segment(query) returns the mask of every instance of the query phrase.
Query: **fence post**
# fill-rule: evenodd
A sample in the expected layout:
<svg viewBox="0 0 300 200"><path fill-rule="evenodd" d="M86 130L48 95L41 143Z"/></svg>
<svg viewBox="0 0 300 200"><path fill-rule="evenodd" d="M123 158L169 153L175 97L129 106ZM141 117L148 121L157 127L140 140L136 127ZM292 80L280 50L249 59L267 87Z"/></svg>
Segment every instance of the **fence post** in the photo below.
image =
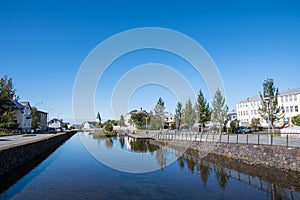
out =
<svg viewBox="0 0 300 200"><path fill-rule="evenodd" d="M226 136L228 136L227 139L227 143L229 143L229 134Z"/></svg>
<svg viewBox="0 0 300 200"><path fill-rule="evenodd" d="M207 132L206 138L206 142L207 142L208 134Z"/></svg>
<svg viewBox="0 0 300 200"><path fill-rule="evenodd" d="M288 148L288 133L286 136L286 145Z"/></svg>
<svg viewBox="0 0 300 200"><path fill-rule="evenodd" d="M236 134L236 142L238 145L238 134Z"/></svg>
<svg viewBox="0 0 300 200"><path fill-rule="evenodd" d="M201 133L200 142L202 142L202 138L203 132Z"/></svg>
<svg viewBox="0 0 300 200"><path fill-rule="evenodd" d="M273 134L271 134L271 147L273 144Z"/></svg>
<svg viewBox="0 0 300 200"><path fill-rule="evenodd" d="M260 143L260 134L258 134L258 146Z"/></svg>
<svg viewBox="0 0 300 200"><path fill-rule="evenodd" d="M248 144L248 135L247 133L246 140L246 144Z"/></svg>
<svg viewBox="0 0 300 200"><path fill-rule="evenodd" d="M214 133L213 135L213 143L214 141Z"/></svg>
<svg viewBox="0 0 300 200"><path fill-rule="evenodd" d="M219 141L221 144L221 135L223 134L220 134L220 138Z"/></svg>

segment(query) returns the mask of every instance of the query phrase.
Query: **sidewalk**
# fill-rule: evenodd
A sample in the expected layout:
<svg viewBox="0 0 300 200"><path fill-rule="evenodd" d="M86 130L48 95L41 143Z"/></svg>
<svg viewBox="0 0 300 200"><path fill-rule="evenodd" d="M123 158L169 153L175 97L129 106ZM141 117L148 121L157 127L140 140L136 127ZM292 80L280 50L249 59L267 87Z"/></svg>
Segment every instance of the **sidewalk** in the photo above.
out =
<svg viewBox="0 0 300 200"><path fill-rule="evenodd" d="M40 140L44 138L46 138L55 134L21 134L23 135L18 135L6 136L0 137L0 150L15 146L17 146L21 144L29 143Z"/></svg>

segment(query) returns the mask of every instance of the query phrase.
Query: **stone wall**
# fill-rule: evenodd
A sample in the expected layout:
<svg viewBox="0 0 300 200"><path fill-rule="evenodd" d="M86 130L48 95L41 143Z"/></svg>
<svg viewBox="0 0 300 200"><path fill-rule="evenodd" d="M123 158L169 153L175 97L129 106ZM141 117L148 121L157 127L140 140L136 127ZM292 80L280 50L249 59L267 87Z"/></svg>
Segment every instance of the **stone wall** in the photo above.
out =
<svg viewBox="0 0 300 200"><path fill-rule="evenodd" d="M2 175L12 170L22 166L23 165L33 161L36 158L48 152L51 152L62 144L68 139L76 133L75 131L70 131L72 132L68 132L56 134L46 138L42 138L42 139L38 141L30 142L24 144L13 146L12 147L0 150L0 175Z"/></svg>
<svg viewBox="0 0 300 200"><path fill-rule="evenodd" d="M199 154L203 155L203 151L206 151L207 153L214 154L234 159L241 161L247 164L254 165L262 165L266 167L273 167L281 169L297 171L300 172L300 148L296 147L275 146L265 145L255 145L239 144L219 143L197 142L193 142L189 149L195 151L199 152Z"/></svg>

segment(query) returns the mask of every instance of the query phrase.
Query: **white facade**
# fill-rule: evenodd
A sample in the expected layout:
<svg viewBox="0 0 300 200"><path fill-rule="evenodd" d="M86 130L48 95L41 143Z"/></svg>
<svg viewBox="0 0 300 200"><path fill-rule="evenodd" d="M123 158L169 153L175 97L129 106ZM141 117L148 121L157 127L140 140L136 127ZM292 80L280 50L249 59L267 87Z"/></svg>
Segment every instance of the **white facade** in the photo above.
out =
<svg viewBox="0 0 300 200"><path fill-rule="evenodd" d="M31 125L32 121L31 114L31 107L29 103L30 102L19 102L15 99L11 100L11 101L14 105L16 107L15 112L16 117L16 121L19 125L18 127L21 131L26 133L31 132Z"/></svg>
<svg viewBox="0 0 300 200"><path fill-rule="evenodd" d="M239 101L236 103L237 113L237 119L240 120L241 125L245 125L246 126L250 124L253 117L254 118L260 118L262 127L267 127L268 125L266 120L262 119L259 114L258 110L261 105L261 101L259 96L255 96L245 100ZM278 100L278 104L279 106L283 106L285 112L284 117L285 118L281 120L275 125L280 126L283 122L283 120L287 120L290 125L291 121L291 118L295 116L300 114L299 110L300 108L300 88L293 88L295 89L290 89L284 90L279 93Z"/></svg>
<svg viewBox="0 0 300 200"><path fill-rule="evenodd" d="M48 122L48 126L49 128L58 129L62 129L63 124L63 120L57 119L55 118L53 119Z"/></svg>

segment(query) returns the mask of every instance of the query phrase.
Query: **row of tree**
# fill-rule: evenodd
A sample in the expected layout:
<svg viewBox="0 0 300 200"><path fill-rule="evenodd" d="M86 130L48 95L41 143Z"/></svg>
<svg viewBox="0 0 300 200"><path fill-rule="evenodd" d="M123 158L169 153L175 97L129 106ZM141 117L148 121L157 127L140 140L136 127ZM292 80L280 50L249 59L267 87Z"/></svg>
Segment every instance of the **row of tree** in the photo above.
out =
<svg viewBox="0 0 300 200"><path fill-rule="evenodd" d="M205 98L202 91L200 89L198 96L197 101L195 105L193 105L190 99L186 100L184 108L182 102L178 102L175 112L176 123L174 122L170 125L177 128L184 126L189 129L197 122L202 126L202 130L206 123L210 121L214 122L218 128L222 128L226 122L226 118L228 109L227 105L225 103L225 99L222 94L220 90L217 90L214 96L211 109L209 104ZM162 98L159 98L153 110L148 113L141 110L141 112L136 112L132 113L129 123L137 126L137 128L148 128L154 130L162 129L166 127L165 120L165 103ZM121 126L125 124L123 114L120 117L119 123Z"/></svg>

